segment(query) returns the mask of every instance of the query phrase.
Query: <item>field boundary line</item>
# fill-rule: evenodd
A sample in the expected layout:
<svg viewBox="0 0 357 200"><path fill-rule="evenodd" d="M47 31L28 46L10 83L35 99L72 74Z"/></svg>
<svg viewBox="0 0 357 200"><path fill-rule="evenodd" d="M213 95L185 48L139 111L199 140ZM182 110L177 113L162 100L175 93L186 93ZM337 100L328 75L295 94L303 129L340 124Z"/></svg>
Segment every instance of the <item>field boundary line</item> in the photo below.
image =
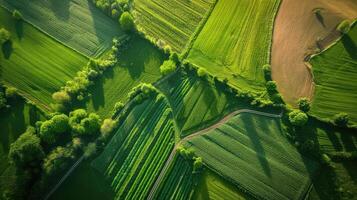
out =
<svg viewBox="0 0 357 200"><path fill-rule="evenodd" d="M182 143L186 142L191 139L208 133L210 130L218 128L220 126L229 120L233 117L243 113L247 113L264 116L266 117L277 118L281 118L283 113L282 112L279 114L275 114L264 112L248 109L240 109L230 113L225 116L219 121L212 125L208 127L191 134L181 139L174 147L169 157L161 171L152 188L147 198L149 200L153 200L155 194L165 174L170 165L172 160L175 156L177 151L177 149Z"/></svg>

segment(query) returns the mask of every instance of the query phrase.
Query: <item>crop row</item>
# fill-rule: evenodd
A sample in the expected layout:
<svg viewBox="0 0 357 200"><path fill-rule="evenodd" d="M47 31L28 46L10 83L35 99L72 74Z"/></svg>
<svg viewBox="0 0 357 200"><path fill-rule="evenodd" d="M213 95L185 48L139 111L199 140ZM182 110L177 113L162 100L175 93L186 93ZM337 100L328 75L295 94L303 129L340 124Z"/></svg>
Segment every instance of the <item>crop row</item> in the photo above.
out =
<svg viewBox="0 0 357 200"><path fill-rule="evenodd" d="M171 112L163 98L155 102L152 100L146 100L143 104L136 107L130 112L128 117L118 129L110 142L106 147L102 154L93 162L93 166L103 172L110 182L113 189L116 194L117 199L127 198L128 199L142 199L146 197L171 151L174 144L172 140L174 135L174 131Z"/></svg>

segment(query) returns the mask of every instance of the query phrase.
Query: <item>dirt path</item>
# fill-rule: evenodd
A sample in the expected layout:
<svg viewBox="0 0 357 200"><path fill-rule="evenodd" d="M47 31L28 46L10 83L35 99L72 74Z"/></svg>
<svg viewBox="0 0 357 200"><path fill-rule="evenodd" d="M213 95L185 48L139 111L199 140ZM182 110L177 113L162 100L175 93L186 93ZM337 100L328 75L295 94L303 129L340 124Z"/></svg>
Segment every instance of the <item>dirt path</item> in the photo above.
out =
<svg viewBox="0 0 357 200"><path fill-rule="evenodd" d="M175 146L172 151L164 166L154 184L148 196L147 200L151 200L153 199L156 192L170 165L175 156L177 148L185 142L195 137L197 137L203 135L207 133L211 130L218 128L220 126L225 123L233 117L241 113L249 113L268 117L277 118L281 118L282 114L277 115L275 114L268 113L247 109L241 109L233 112L227 115L218 122L206 128L189 135L180 140Z"/></svg>
<svg viewBox="0 0 357 200"><path fill-rule="evenodd" d="M272 78L277 82L279 91L281 92L285 100L290 104L294 105L299 97L308 97L312 98L314 90L313 78L309 68L305 63L306 56L313 53L317 46L316 42L318 38L325 38L326 36L339 37L334 32L336 25L341 21L345 19L350 19L357 18L357 0L282 0L280 8L278 12L274 28L272 51ZM321 15L319 18L313 11L317 8L321 9Z"/></svg>

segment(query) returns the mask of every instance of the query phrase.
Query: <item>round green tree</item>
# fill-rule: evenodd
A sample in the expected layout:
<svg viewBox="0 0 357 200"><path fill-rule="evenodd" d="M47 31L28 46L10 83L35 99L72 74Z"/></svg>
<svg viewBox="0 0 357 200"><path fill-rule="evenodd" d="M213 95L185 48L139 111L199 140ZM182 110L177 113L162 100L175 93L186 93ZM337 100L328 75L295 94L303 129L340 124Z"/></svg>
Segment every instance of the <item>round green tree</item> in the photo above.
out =
<svg viewBox="0 0 357 200"><path fill-rule="evenodd" d="M300 110L304 112L308 112L310 109L310 101L306 98L300 98L298 101L298 105Z"/></svg>
<svg viewBox="0 0 357 200"><path fill-rule="evenodd" d="M135 26L133 17L132 16L129 12L125 11L127 12L123 12L119 19L119 22L122 28L126 31L131 31L133 30Z"/></svg>
<svg viewBox="0 0 357 200"><path fill-rule="evenodd" d="M295 126L300 127L304 126L307 122L308 120L308 116L303 112L299 110L295 110L289 113L289 120L291 124Z"/></svg>
<svg viewBox="0 0 357 200"><path fill-rule="evenodd" d="M334 117L334 123L338 126L342 127L346 127L349 121L349 117L347 113L338 113L340 114L336 114Z"/></svg>

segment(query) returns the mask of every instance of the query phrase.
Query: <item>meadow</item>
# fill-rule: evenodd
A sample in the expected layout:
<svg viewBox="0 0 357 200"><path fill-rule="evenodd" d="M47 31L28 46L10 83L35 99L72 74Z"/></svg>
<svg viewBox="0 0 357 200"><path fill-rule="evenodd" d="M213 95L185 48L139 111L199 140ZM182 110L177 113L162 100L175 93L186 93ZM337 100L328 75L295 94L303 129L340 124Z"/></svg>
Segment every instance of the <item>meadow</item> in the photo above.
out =
<svg viewBox="0 0 357 200"><path fill-rule="evenodd" d="M273 23L280 1L278 0L268 0L264 1L258 0L243 0L239 1L233 0L219 0L204 27L198 36L189 52L187 60L197 66L205 68L212 74L221 79L227 78L230 84L239 89L247 89L255 91L261 90L265 82L262 67L266 64L270 63L270 51L271 47Z"/></svg>
<svg viewBox="0 0 357 200"><path fill-rule="evenodd" d="M97 57L103 54L107 50L111 48L113 37L122 35L125 33L119 28L117 20L115 21L103 13L93 5L92 1L82 0L60 0L62 1L52 0L48 1L44 0L29 1L23 0L16 1L8 0L0 0L0 4L10 10L16 9L21 12L25 20L32 24L41 30L67 46L89 57Z"/></svg>
<svg viewBox="0 0 357 200"><path fill-rule="evenodd" d="M166 172L165 177L160 184L159 188L152 199L164 199L170 197L173 199L180 199L184 200L193 198L194 191L200 176L200 174L193 174L193 161L187 160L182 156L177 155L174 159L171 164L170 170Z"/></svg>
<svg viewBox="0 0 357 200"><path fill-rule="evenodd" d="M357 48L357 23L355 23L348 34L342 36L342 37L338 42L322 53L313 57L310 61L314 77L315 87L314 96L312 100L311 114L323 119L332 119L333 115L342 112L347 113L353 123L357 123L357 98L357 54L356 56Z"/></svg>
<svg viewBox="0 0 357 200"><path fill-rule="evenodd" d="M6 84L18 89L20 94L37 104L41 109L48 111L51 109L50 105L52 101L51 95L65 85L66 81L73 79L76 74L88 61L85 57L81 55L54 40L41 32L28 23L21 21L16 21L8 11L0 6L0 27L6 28L11 34L11 42L3 45L0 55L0 68L1 66L0 80Z"/></svg>
<svg viewBox="0 0 357 200"><path fill-rule="evenodd" d="M110 69L104 72L103 76L99 77L99 79L95 80L95 84L89 88L89 93L92 94L91 97L84 107L88 108L91 112L95 112L102 116L107 117L111 116L113 108L116 102L120 101L124 103L128 98L128 92L140 83L152 83L159 79L161 76L159 68L166 57L161 51L157 49L149 42L136 35L133 35L124 49L120 49L117 57L118 61L117 65Z"/></svg>
<svg viewBox="0 0 357 200"><path fill-rule="evenodd" d="M158 85L158 89L165 94L169 101L173 111L178 128L181 132L181 136L187 135L193 131L199 129L223 116L231 111L240 107L249 107L248 104L238 101L234 96L223 91L223 89L219 86L215 86L191 74L184 75L180 73L178 73Z"/></svg>
<svg viewBox="0 0 357 200"><path fill-rule="evenodd" d="M141 199L146 198L153 184L157 178L165 162L174 146L174 124L172 118L172 114L165 98L160 94L161 98L145 100L143 103L133 108L123 122L115 132L111 140L106 146L103 152L93 161L92 165L106 177L114 191L116 199Z"/></svg>
<svg viewBox="0 0 357 200"><path fill-rule="evenodd" d="M184 50L195 30L206 14L214 4L216 0L191 0L193 1L181 0L174 1L166 0L154 0L150 1L144 0L136 0L134 3L134 11L133 11L139 30L146 34L145 35L153 38L164 46L168 45L173 51L180 53Z"/></svg>
<svg viewBox="0 0 357 200"><path fill-rule="evenodd" d="M208 168L216 172L225 178L231 181L241 189L256 198L277 199L303 199L312 181L308 178L317 166L316 163L302 157L295 148L285 138L280 120L263 116L245 113L236 116L226 123L202 136L191 139L184 145L188 148L193 148L196 155L202 157L205 164Z"/></svg>

